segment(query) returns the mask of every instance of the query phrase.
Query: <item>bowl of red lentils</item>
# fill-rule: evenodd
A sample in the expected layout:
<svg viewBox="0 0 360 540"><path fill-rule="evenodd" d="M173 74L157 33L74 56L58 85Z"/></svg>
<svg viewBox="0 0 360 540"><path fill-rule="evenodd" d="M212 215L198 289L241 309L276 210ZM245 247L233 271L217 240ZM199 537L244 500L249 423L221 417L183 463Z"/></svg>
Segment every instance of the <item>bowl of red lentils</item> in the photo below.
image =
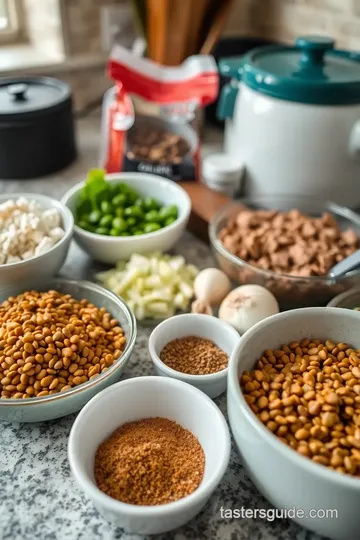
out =
<svg viewBox="0 0 360 540"><path fill-rule="evenodd" d="M136 340L136 321L132 312L118 296L98 285L84 281L78 282L60 278L50 280L29 282L26 289L21 285L2 289L0 295L0 419L21 422L35 422L53 419L76 412L99 391L119 380L131 355Z"/></svg>
<svg viewBox="0 0 360 540"><path fill-rule="evenodd" d="M319 307L298 309L277 314L257 324L243 336L230 361L228 384L228 415L235 441L244 464L257 487L272 504L279 508L294 508L302 510L292 516L299 524L321 535L337 540L348 540L358 538L360 526L360 338L358 313L349 309Z"/></svg>
<svg viewBox="0 0 360 540"><path fill-rule="evenodd" d="M154 370L157 375L174 378L191 384L206 393L209 397L214 398L225 392L227 385L228 365L230 356L240 339L239 333L226 322L215 317L201 314L181 314L165 320L156 327L149 338L149 352L153 362Z"/></svg>
<svg viewBox="0 0 360 540"><path fill-rule="evenodd" d="M72 473L77 484L105 518L114 525L133 533L149 535L165 533L183 525L195 517L203 508L221 481L229 462L231 444L228 426L219 408L202 392L190 385L178 380L153 376L146 376L124 380L111 386L94 397L81 411L73 424L68 443L68 457Z"/></svg>

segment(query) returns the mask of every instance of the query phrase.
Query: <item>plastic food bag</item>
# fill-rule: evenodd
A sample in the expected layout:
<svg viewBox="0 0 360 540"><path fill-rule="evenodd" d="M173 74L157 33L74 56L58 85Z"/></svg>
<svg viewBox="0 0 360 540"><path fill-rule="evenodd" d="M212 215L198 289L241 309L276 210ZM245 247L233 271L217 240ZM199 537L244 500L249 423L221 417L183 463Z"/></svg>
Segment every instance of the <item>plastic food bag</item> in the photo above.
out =
<svg viewBox="0 0 360 540"><path fill-rule="evenodd" d="M108 66L109 75L115 82L115 87L111 88L105 95L103 107L103 122L102 127L104 144L100 163L108 172L133 171L157 174L173 180L195 180L200 176L199 165L200 141L196 126L196 115L198 110L214 101L218 93L219 79L216 64L212 56L199 55L190 57L179 67L164 67L150 60L136 56L124 48L117 46L112 51Z"/></svg>

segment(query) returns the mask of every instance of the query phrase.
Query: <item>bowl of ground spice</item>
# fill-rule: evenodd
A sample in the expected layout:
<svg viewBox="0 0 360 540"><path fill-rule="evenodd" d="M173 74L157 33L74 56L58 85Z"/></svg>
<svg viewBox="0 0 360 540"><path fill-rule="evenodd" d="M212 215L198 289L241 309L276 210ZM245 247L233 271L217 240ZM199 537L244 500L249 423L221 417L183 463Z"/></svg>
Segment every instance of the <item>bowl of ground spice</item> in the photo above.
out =
<svg viewBox="0 0 360 540"><path fill-rule="evenodd" d="M209 397L214 398L222 394L226 389L229 357L237 345L240 339L239 333L226 322L212 316L199 314L183 314L166 319L156 327L149 338L149 352L152 359L155 371L157 375L178 379L191 384L206 393Z"/></svg>
<svg viewBox="0 0 360 540"><path fill-rule="evenodd" d="M200 512L221 480L228 465L230 453L230 439L228 427L222 413L209 397L190 385L174 379L149 376L122 381L101 392L84 407L75 421L70 434L68 446L68 456L72 472L78 484L103 516L115 525L136 534L160 534L184 525Z"/></svg>

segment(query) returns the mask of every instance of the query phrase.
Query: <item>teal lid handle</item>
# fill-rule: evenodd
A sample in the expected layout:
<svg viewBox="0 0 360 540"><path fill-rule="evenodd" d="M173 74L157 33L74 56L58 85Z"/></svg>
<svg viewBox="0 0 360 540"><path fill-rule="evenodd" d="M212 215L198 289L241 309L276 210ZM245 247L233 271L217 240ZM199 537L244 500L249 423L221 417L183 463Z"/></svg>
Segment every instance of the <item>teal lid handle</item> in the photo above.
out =
<svg viewBox="0 0 360 540"><path fill-rule="evenodd" d="M217 116L219 120L223 120L227 118L232 118L238 91L238 86L233 84L226 84L223 88L220 94L218 102L217 111Z"/></svg>
<svg viewBox="0 0 360 540"><path fill-rule="evenodd" d="M238 85L233 81L223 87L219 97L217 109L217 117L221 120L232 117L238 91ZM220 60L219 65L219 71L222 76L231 78L232 79L241 80L243 69L243 57L231 57Z"/></svg>
<svg viewBox="0 0 360 540"><path fill-rule="evenodd" d="M219 66L219 73L225 77L234 78L240 80L242 75L243 67L242 68L243 57L231 57L227 58L220 59Z"/></svg>
<svg viewBox="0 0 360 540"><path fill-rule="evenodd" d="M296 39L296 45L302 52L301 59L301 63L309 66L322 65L324 64L324 54L330 50L334 49L335 41L328 37L318 36L304 36Z"/></svg>

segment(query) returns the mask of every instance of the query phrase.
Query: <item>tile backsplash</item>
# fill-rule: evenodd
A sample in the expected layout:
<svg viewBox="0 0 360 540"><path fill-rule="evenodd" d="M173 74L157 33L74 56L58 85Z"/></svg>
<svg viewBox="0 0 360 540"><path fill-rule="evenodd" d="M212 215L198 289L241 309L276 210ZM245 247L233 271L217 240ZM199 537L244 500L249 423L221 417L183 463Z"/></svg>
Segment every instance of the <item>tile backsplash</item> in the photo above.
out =
<svg viewBox="0 0 360 540"><path fill-rule="evenodd" d="M337 46L354 50L360 50L360 0L235 0L234 8L226 29L226 34L233 35L254 36L282 42L293 42L298 35L312 35L316 34L332 36L336 40Z"/></svg>
<svg viewBox="0 0 360 540"><path fill-rule="evenodd" d="M44 3L41 3L37 0L23 0L24 9L27 22L27 33L32 44L38 50L46 50L50 57L62 57L64 51L64 47L61 24L60 5L58 0L48 0Z"/></svg>
<svg viewBox="0 0 360 540"><path fill-rule="evenodd" d="M73 55L93 54L101 51L101 33L100 24L101 18L100 13L102 6L120 3L124 0L66 0L63 4L63 10L64 24L66 27L67 48L70 55L75 56Z"/></svg>
<svg viewBox="0 0 360 540"><path fill-rule="evenodd" d="M30 14L28 32L31 36L35 47L65 54L65 63L53 68L52 74L69 82L73 88L76 108L82 109L101 96L111 83L105 72L106 55L101 47L101 8L106 5L126 2L128 0L23 0L26 9ZM293 42L297 36L305 34L322 34L333 36L336 40L338 47L360 50L360 0L236 0L224 34L248 37L255 37L284 42ZM79 68L68 69L68 65L75 61ZM84 63L77 61L84 58Z"/></svg>

